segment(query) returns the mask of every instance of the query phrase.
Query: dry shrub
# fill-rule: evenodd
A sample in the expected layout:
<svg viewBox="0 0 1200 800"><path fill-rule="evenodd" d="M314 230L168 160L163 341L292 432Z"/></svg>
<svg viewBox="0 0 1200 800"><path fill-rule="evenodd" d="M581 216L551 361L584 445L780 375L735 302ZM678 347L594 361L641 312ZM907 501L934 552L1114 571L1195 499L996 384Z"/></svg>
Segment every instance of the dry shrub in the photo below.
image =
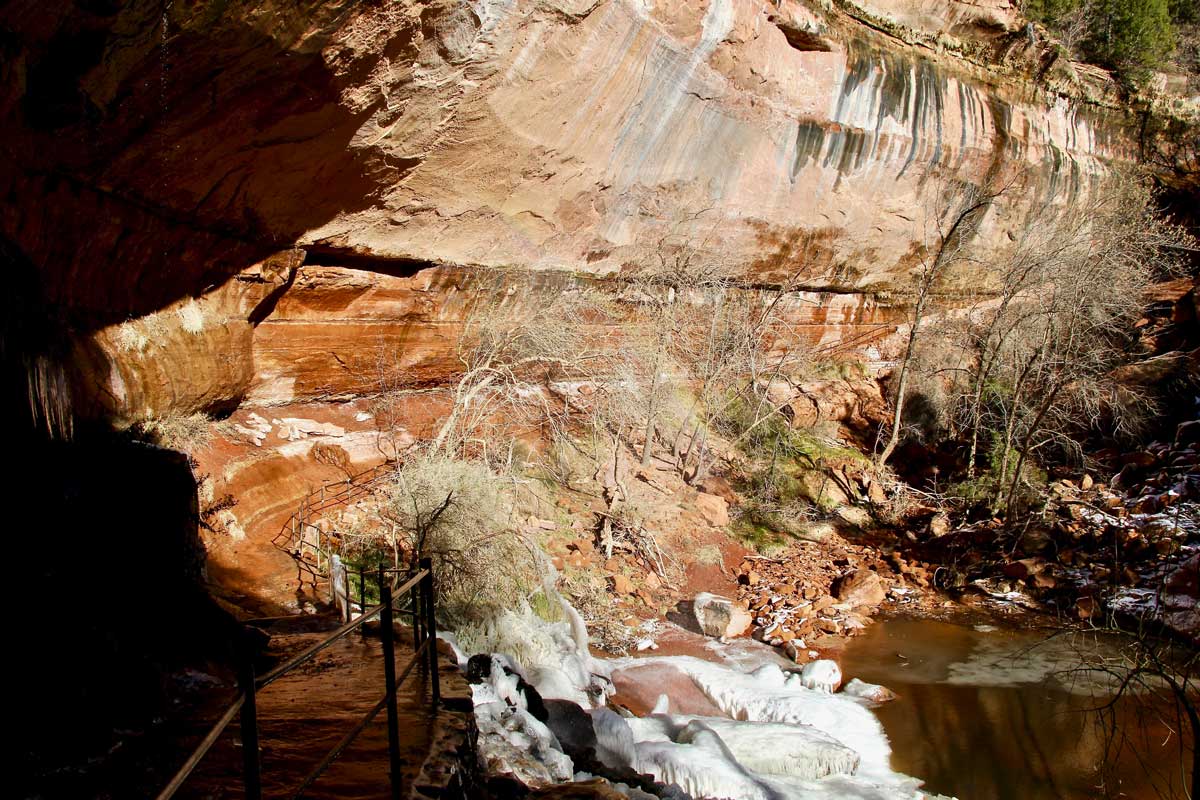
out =
<svg viewBox="0 0 1200 800"><path fill-rule="evenodd" d="M623 615L614 602L614 598L603 578L580 574L564 578L562 590L587 624L591 640L604 651L616 655L627 655L632 649L636 640L635 631L622 621Z"/></svg>
<svg viewBox="0 0 1200 800"><path fill-rule="evenodd" d="M511 526L511 504L504 480L481 463L468 462L433 453L422 453L405 462L396 472L384 514L403 531L408 541L405 549L416 558L428 557L433 560L439 595L439 610L451 625L498 615L502 610L522 607L531 591L537 586L538 572L533 551Z"/></svg>
<svg viewBox="0 0 1200 800"><path fill-rule="evenodd" d="M170 414L136 423L130 430L136 438L170 449L192 454L208 446L212 438L212 420L202 412L189 415Z"/></svg>

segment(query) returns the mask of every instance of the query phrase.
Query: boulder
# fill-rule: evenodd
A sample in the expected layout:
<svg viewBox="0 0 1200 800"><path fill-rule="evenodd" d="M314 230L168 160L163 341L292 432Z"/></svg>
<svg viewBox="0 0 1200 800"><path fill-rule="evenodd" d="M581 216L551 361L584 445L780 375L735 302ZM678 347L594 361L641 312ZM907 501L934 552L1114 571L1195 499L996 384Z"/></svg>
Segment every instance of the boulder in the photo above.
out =
<svg viewBox="0 0 1200 800"><path fill-rule="evenodd" d="M872 518L869 512L865 509L858 506L845 505L837 508L835 513L838 518L849 525L859 528L866 528L870 526Z"/></svg>
<svg viewBox="0 0 1200 800"><path fill-rule="evenodd" d="M821 543L826 541L833 537L837 532L836 526L832 522L826 521L819 521L806 524L796 531L796 537L801 540L816 543Z"/></svg>
<svg viewBox="0 0 1200 800"><path fill-rule="evenodd" d="M545 699L544 704L547 714L546 725L556 737L565 753L577 764L589 760L597 744L591 716L578 704L568 700L556 699Z"/></svg>
<svg viewBox="0 0 1200 800"><path fill-rule="evenodd" d="M949 533L951 529L951 522L949 516L944 513L938 513L931 518L929 525L929 531L932 536L936 537L940 537Z"/></svg>
<svg viewBox="0 0 1200 800"><path fill-rule="evenodd" d="M704 493L699 493L695 502L696 508L708 524L714 527L722 528L730 525L729 505L725 499L716 495Z"/></svg>
<svg viewBox="0 0 1200 800"><path fill-rule="evenodd" d="M834 605L837 601L832 597L828 595L824 595L814 601L811 607L811 611L814 613L818 613Z"/></svg>
<svg viewBox="0 0 1200 800"><path fill-rule="evenodd" d="M731 638L744 635L752 623L751 614L728 598L705 592L697 595L693 602L693 611L697 622L702 632L707 636Z"/></svg>
<svg viewBox="0 0 1200 800"><path fill-rule="evenodd" d="M844 575L837 580L833 587L834 596L840 601L849 605L854 608L873 608L882 603L886 596L886 589L881 578L873 571L866 569L858 569Z"/></svg>
<svg viewBox="0 0 1200 800"><path fill-rule="evenodd" d="M1200 643L1200 555L1195 555L1185 562L1168 576L1163 586L1160 609L1163 620L1169 627L1196 643Z"/></svg>
<svg viewBox="0 0 1200 800"><path fill-rule="evenodd" d="M842 691L847 695L877 703L887 702L896 699L895 693L883 685L870 684L855 678L848 681Z"/></svg>

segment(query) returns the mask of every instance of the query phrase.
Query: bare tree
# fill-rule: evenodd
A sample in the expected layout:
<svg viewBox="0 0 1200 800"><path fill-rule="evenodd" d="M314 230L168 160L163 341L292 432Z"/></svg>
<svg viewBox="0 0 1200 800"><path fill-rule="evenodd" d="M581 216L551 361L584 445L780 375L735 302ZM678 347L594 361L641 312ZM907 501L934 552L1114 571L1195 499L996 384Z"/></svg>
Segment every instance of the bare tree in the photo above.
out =
<svg viewBox="0 0 1200 800"><path fill-rule="evenodd" d="M471 444L483 449L507 443L512 437L498 437L484 429L527 416L527 408L536 407L544 420L557 413L547 387L555 381L591 379L606 372L605 359L611 348L591 335L597 316L602 314L603 301L593 289L583 285L539 289L536 293L517 291L522 279L501 272L480 277L458 341L458 355L463 371L452 392L450 409L433 439L433 450L445 453L461 453Z"/></svg>
<svg viewBox="0 0 1200 800"><path fill-rule="evenodd" d="M969 258L968 247L992 202L1003 191L969 185L956 190L943 191L942 205L927 223L933 229L925 234L926 243L918 249L918 265L913 275L913 304L908 323L908 330L896 380L892 419L887 442L876 458L877 468L883 468L901 440L904 410L914 358L927 313L936 291L948 272Z"/></svg>
<svg viewBox="0 0 1200 800"><path fill-rule="evenodd" d="M1118 635L1120 647L1098 649L1094 645L1078 648L1079 666L1064 671L1065 678L1095 687L1095 704L1090 710L1097 714L1105 747L1105 763L1115 765L1126 755L1139 763L1159 797L1193 800L1200 785L1200 650L1163 636L1160 628L1150 618L1142 617L1125 626L1110 618L1103 626L1101 635ZM1122 792L1105 792L1103 796L1127 796ZM1178 761L1171 760L1172 750ZM1158 735L1151 739L1151 729Z"/></svg>
<svg viewBox="0 0 1200 800"><path fill-rule="evenodd" d="M1004 507L1012 512L1025 462L1042 448L1058 446L1078 450L1076 437L1099 417L1103 408L1117 425L1136 425L1135 415L1148 409L1148 399L1117 383L1112 370L1129 360L1133 324L1142 312L1143 298L1153 280L1170 275L1177 265L1177 246L1186 238L1182 230L1163 221L1155 212L1147 187L1129 178L1112 180L1086 208L1087 224L1077 228L1085 246L1074 247L1057 260L1049 284L1027 303L1032 312L1022 316L1013 339L1035 342L1014 380L1010 416L1003 445L1000 484L1008 483ZM1016 461L1010 477L1008 473L1010 449L1015 447Z"/></svg>

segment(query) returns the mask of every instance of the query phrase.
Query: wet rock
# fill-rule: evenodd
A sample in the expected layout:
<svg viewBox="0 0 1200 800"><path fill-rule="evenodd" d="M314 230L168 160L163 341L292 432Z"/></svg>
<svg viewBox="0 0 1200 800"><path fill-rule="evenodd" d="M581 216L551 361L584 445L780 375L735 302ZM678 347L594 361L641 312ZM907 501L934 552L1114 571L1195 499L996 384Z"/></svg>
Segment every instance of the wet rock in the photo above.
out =
<svg viewBox="0 0 1200 800"><path fill-rule="evenodd" d="M1044 573L1040 573L1033 576L1033 584L1035 588L1044 590L1053 589L1057 585L1057 581L1054 576Z"/></svg>
<svg viewBox="0 0 1200 800"><path fill-rule="evenodd" d="M875 608L886 598L886 589L881 578L874 572L867 569L859 569L844 575L836 581L833 587L834 597L854 608Z"/></svg>
<svg viewBox="0 0 1200 800"><path fill-rule="evenodd" d="M744 635L751 625L753 621L748 611L740 607L728 598L708 593L699 593L693 602L693 609L696 620L702 632L709 636L730 638Z"/></svg>
<svg viewBox="0 0 1200 800"><path fill-rule="evenodd" d="M896 694L886 687L881 685L867 683L855 678L848 681L842 690L844 694L878 703L888 702L896 699Z"/></svg>
<svg viewBox="0 0 1200 800"><path fill-rule="evenodd" d="M1164 583L1161 601L1161 613L1164 622L1178 632L1190 638L1193 642L1200 643L1200 554L1191 558L1169 575Z"/></svg>
<svg viewBox="0 0 1200 800"><path fill-rule="evenodd" d="M809 661L808 651L805 648L804 640L796 639L784 644L783 650L785 654L791 661L802 664Z"/></svg>
<svg viewBox="0 0 1200 800"><path fill-rule="evenodd" d="M1187 445L1191 445L1200 444L1200 420L1189 420L1178 425L1176 429L1175 440L1175 447L1181 447Z"/></svg>
<svg viewBox="0 0 1200 800"><path fill-rule="evenodd" d="M1075 605L1075 614L1081 620L1089 620L1098 612L1098 605L1094 598L1090 596L1085 596L1077 599Z"/></svg>
<svg viewBox="0 0 1200 800"><path fill-rule="evenodd" d="M572 701L559 699L545 699L544 704L547 715L546 724L555 735L564 751L576 763L591 760L588 750L595 749L596 739L591 717L584 709Z"/></svg>

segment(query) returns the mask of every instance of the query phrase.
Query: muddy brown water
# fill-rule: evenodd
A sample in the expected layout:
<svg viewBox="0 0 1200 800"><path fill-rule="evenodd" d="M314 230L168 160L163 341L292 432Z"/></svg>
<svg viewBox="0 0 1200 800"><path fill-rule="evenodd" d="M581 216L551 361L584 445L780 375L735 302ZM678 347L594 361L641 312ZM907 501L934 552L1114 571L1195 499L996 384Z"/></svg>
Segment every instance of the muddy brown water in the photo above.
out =
<svg viewBox="0 0 1200 800"><path fill-rule="evenodd" d="M1132 798L1182 797L1181 755L1177 724L1162 703L1146 697L1119 705L1116 716L1122 748L1111 747L1106 733L1111 729L1094 708L1111 697L1111 686L1078 671L1081 654L1088 659L1119 657L1127 642L1091 635L1042 633L956 625L936 620L883 620L846 646L841 659L844 675L889 686L900 698L876 709L893 746L893 769L925 779L925 789L969 800L1080 800L1105 797Z"/></svg>
<svg viewBox="0 0 1200 800"><path fill-rule="evenodd" d="M314 660L283 677L260 692L258 702L264 797L289 797L313 767L383 696L382 656L379 638L349 635L318 655ZM350 800L388 796L388 770L386 711L380 711L376 718L305 793L304 798ZM432 733L426 684L419 668L402 685L398 695L403 787L411 787L427 755ZM240 732L235 724L203 761L177 798L242 798ZM325 634L288 636L280 649L290 655L320 640ZM411 656L411 642L397 641L397 670L402 670Z"/></svg>

